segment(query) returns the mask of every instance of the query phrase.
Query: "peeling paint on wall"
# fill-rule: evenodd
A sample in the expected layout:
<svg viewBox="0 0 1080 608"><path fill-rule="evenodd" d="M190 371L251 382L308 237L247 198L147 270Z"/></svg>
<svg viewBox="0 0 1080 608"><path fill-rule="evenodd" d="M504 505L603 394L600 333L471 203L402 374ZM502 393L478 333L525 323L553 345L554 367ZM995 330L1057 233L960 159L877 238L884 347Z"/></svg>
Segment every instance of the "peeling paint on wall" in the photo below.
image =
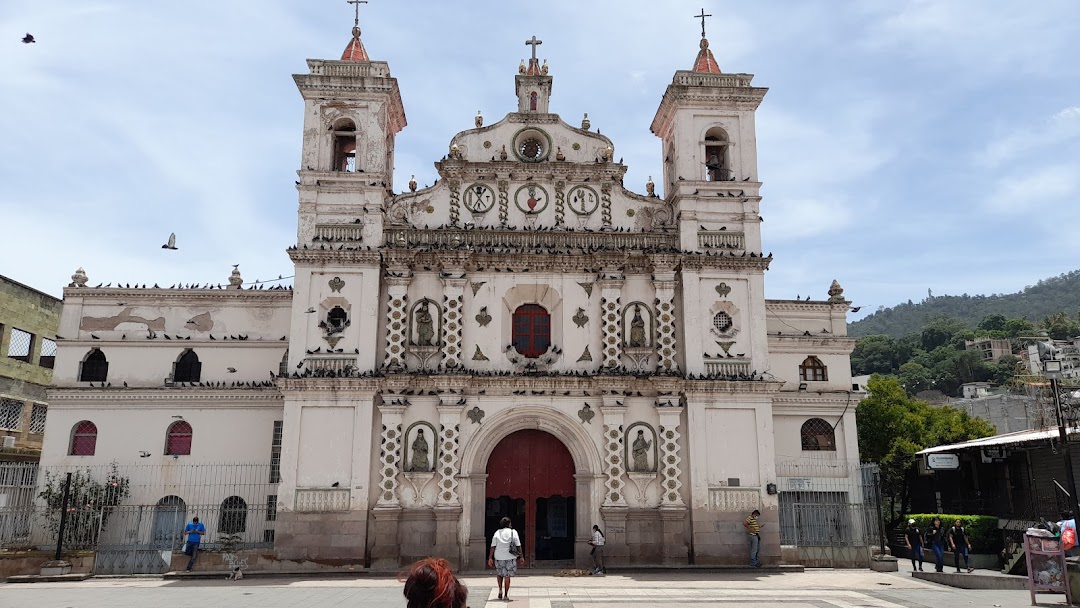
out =
<svg viewBox="0 0 1080 608"><path fill-rule="evenodd" d="M129 307L124 309L120 314L112 317L83 317L80 324L80 329L86 331L109 331L116 330L120 325L128 323L141 324L145 326L147 330L161 331L165 331L165 317L159 317L153 320L133 315L132 312L133 308Z"/></svg>

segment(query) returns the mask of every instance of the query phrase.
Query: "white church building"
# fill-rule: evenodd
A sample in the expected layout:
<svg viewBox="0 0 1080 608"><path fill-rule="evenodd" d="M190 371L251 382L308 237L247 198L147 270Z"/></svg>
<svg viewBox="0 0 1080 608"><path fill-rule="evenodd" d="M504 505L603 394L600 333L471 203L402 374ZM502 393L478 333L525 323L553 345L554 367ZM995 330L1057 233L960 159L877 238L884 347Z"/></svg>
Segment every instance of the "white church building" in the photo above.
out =
<svg viewBox="0 0 1080 608"><path fill-rule="evenodd" d="M583 121L568 124L550 104L554 78L535 54L509 69L519 103L497 121L476 120L441 149L430 151L440 178L431 188L394 184L395 137L406 125L405 104L387 63L369 58L357 26L341 59L307 61L309 73L293 76L304 102L296 243L283 243L295 265L294 288L250 289L235 269L227 287L91 287L82 268L66 290L41 465L156 465L163 470L196 464L265 463L271 471L272 494L200 497L199 504L270 505L274 531L267 539L280 559L336 561L392 569L424 555L444 556L461 568L482 568L491 532L501 516L511 516L531 564L587 563L592 524L605 529L610 564L744 564L749 559L742 521L755 508L763 513L762 561L775 564L781 557L781 501L786 493L813 488L848 470L828 465L858 460L855 408L861 393L852 390L846 320L850 305L835 282L816 300L765 300L765 272L774 261L762 248L762 183L758 173L755 113L766 93L748 74L721 72L703 35L693 69L676 71L649 128L660 140L663 176L633 191L613 142ZM131 496L152 506L164 496ZM177 496L170 503L194 505L196 498ZM861 501L854 489L842 500Z"/></svg>

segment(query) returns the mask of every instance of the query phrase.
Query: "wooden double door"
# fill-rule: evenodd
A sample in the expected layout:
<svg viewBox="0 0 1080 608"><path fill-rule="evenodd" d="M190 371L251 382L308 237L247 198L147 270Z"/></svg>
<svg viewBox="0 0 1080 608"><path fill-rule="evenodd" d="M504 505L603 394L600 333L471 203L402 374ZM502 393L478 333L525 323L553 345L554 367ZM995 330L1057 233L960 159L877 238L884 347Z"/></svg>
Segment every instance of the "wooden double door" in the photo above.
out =
<svg viewBox="0 0 1080 608"><path fill-rule="evenodd" d="M569 451L558 438L544 431L529 429L515 432L503 439L491 453L487 466L485 517L485 537L488 544L502 517L509 517L522 540L527 565L542 565L547 562L553 565L574 560L574 540L576 535L575 466Z"/></svg>

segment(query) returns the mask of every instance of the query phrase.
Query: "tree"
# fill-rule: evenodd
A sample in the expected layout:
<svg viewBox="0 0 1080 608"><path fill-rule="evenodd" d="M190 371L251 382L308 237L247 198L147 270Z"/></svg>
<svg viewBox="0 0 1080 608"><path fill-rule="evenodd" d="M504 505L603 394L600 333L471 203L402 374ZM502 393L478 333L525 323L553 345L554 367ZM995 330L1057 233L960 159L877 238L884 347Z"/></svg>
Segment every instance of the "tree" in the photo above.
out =
<svg viewBox="0 0 1080 608"><path fill-rule="evenodd" d="M1075 336L1080 336L1080 323L1069 317L1069 315L1063 312L1057 312L1046 317L1039 323L1039 327L1047 332L1050 338L1058 340L1064 340L1069 339Z"/></svg>
<svg viewBox="0 0 1080 608"><path fill-rule="evenodd" d="M120 474L117 463L113 462L106 472L104 482L95 479L90 468L72 473L63 546L74 549L95 545L99 535L106 527L115 510L130 494L129 478ZM59 533L66 475L46 470L44 484L38 496L46 505L45 526L50 532Z"/></svg>
<svg viewBox="0 0 1080 608"><path fill-rule="evenodd" d="M910 483L915 474L916 452L929 447L994 435L994 428L985 421L971 417L965 412L948 406L932 408L927 403L911 398L897 379L876 374L868 381L868 395L856 409L860 451L863 461L877 463L881 468L882 495L890 500L892 518L908 510ZM899 522L890 521L888 527L893 527Z"/></svg>
<svg viewBox="0 0 1080 608"><path fill-rule="evenodd" d="M978 329L990 331L1004 331L1008 320L1003 314L996 313L985 316L978 325Z"/></svg>
<svg viewBox="0 0 1080 608"><path fill-rule="evenodd" d="M1010 338L1016 338L1022 336L1031 336L1036 330L1035 325L1029 320L1022 318L1011 318L1006 321L1004 328L1006 335Z"/></svg>
<svg viewBox="0 0 1080 608"><path fill-rule="evenodd" d="M909 362L902 365L899 370L898 377L899 382L909 395L914 395L922 391L933 389L934 381L933 371L918 363L914 362Z"/></svg>
<svg viewBox="0 0 1080 608"><path fill-rule="evenodd" d="M900 354L897 341L888 336L880 335L864 337L858 341L851 355L852 374L857 375L880 373L889 374L895 372L900 364Z"/></svg>

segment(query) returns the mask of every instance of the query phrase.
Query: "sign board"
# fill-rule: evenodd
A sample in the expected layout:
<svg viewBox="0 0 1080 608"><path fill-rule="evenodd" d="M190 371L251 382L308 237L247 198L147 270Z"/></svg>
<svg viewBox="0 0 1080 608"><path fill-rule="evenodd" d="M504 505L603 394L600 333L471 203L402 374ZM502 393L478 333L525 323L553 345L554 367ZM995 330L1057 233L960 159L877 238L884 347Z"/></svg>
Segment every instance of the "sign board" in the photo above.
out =
<svg viewBox="0 0 1080 608"><path fill-rule="evenodd" d="M954 470L959 469L960 465L959 457L955 454L936 453L927 455L927 467L932 470Z"/></svg>

